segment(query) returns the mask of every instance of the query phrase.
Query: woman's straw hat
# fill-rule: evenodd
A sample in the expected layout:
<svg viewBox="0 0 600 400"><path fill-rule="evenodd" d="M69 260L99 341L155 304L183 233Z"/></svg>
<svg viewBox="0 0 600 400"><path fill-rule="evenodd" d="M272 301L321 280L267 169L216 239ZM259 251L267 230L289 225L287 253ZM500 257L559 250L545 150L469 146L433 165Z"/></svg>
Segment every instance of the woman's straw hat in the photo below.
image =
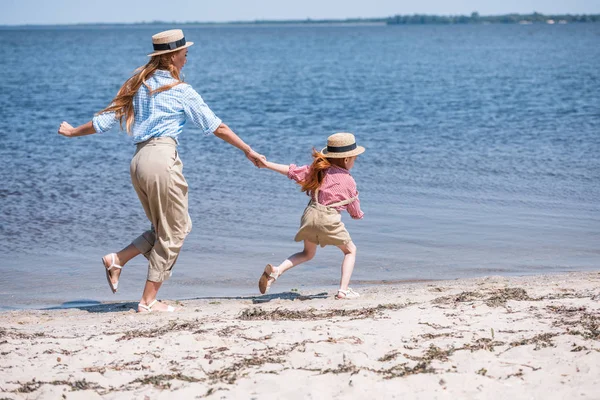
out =
<svg viewBox="0 0 600 400"><path fill-rule="evenodd" d="M152 40L153 44L154 52L147 55L150 57L154 56L168 53L180 50L189 47L195 43L186 41L182 30L178 29L173 30L169 30L158 33L152 36Z"/></svg>
<svg viewBox="0 0 600 400"><path fill-rule="evenodd" d="M356 156L364 152L365 148L361 146L357 146L354 135L350 133L336 133L328 137L327 146L320 152L328 158L342 158Z"/></svg>

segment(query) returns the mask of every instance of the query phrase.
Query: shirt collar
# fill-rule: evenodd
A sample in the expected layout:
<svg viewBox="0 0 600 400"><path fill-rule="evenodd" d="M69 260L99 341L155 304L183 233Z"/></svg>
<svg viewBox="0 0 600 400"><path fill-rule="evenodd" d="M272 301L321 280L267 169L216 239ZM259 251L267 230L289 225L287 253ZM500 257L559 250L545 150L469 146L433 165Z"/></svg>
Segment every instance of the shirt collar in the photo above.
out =
<svg viewBox="0 0 600 400"><path fill-rule="evenodd" d="M334 168L338 170L349 174L349 171L346 169L342 167L332 164L331 163L331 168Z"/></svg>
<svg viewBox="0 0 600 400"><path fill-rule="evenodd" d="M155 72L156 75L163 77L168 77L172 78L170 71L166 70L157 69Z"/></svg>

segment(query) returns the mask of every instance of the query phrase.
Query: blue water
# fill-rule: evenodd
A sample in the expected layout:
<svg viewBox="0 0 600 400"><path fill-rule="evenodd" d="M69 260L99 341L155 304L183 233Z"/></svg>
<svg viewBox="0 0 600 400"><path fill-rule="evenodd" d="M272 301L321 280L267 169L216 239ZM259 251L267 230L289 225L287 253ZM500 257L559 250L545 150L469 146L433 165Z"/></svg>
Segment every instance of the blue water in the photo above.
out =
<svg viewBox="0 0 600 400"><path fill-rule="evenodd" d="M367 149L352 171L359 187L365 219L359 222L343 217L359 250L353 281L360 285L385 280L456 278L489 275L513 275L600 270L600 24L559 25L239 27L184 27L188 40L193 40L184 74L218 116L251 145L277 163L309 163L311 147L321 148L330 133L350 130ZM148 59L150 35L172 26L0 29L0 196L0 269L0 309L24 308L139 299L147 268L142 257L127 264L117 296L110 293L100 261L102 255L122 248L149 226L129 180L129 161L134 150L125 134L117 132L72 139L55 134L61 120L80 125L108 104L124 80ZM161 297L170 299L257 294L256 282L266 262L279 262L300 248L293 240L307 198L285 176L254 168L241 153L213 136L203 136L195 127L187 125L181 139L180 154L190 189L190 213L195 224L169 282L161 289ZM312 287L337 287L341 251L326 247L309 263L292 270L273 287L273 292Z"/></svg>

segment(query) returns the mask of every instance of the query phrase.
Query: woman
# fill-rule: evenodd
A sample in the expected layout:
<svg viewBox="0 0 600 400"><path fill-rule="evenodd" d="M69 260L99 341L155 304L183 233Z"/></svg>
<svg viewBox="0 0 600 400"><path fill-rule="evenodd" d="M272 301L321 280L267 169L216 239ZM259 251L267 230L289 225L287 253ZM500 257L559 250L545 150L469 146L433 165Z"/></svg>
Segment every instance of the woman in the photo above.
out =
<svg viewBox="0 0 600 400"><path fill-rule="evenodd" d="M152 36L154 50L148 63L137 70L123 85L109 107L99 112L86 124L74 127L63 121L57 132L70 138L108 131L118 120L132 137L137 149L130 165L131 180L152 227L119 252L105 255L102 259L109 285L114 294L117 290L121 270L126 263L139 254L143 254L149 261L147 280L137 312L166 311L173 312L174 308L156 300L157 293L163 282L169 278L184 241L192 226L188 211L188 185L182 173L182 163L177 154L177 139L186 120L190 120L206 134L211 133L244 152L247 158L258 167L258 161L265 158L254 151L212 112L197 92L181 80L180 73L186 62L188 48L194 42L186 42L183 32L177 29L162 32Z"/></svg>

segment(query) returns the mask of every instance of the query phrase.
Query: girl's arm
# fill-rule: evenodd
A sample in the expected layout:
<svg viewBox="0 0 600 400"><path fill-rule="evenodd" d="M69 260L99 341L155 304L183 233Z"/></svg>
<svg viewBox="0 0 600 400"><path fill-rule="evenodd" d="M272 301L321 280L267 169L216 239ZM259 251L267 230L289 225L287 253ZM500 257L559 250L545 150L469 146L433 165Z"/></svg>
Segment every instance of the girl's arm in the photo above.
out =
<svg viewBox="0 0 600 400"><path fill-rule="evenodd" d="M347 206L347 211L353 219L362 219L364 216L364 212L361 210L358 190L357 191L356 183L353 178L349 175L349 183L348 181L349 189L349 197L355 197L356 199Z"/></svg>
<svg viewBox="0 0 600 400"><path fill-rule="evenodd" d="M58 130L58 134L68 137L75 137L88 135L96 133L96 132L93 126L93 122L91 121L77 127L74 127L65 121L63 121L60 126Z"/></svg>
<svg viewBox="0 0 600 400"><path fill-rule="evenodd" d="M357 196L356 200L349 204L347 208L347 211L350 215L352 219L363 219L365 213L361 210L360 205L360 201ZM358 197L358 192L357 195Z"/></svg>
<svg viewBox="0 0 600 400"><path fill-rule="evenodd" d="M289 165L279 164L264 160L261 160L259 167L260 168L266 168L284 175L288 176L289 169Z"/></svg>

